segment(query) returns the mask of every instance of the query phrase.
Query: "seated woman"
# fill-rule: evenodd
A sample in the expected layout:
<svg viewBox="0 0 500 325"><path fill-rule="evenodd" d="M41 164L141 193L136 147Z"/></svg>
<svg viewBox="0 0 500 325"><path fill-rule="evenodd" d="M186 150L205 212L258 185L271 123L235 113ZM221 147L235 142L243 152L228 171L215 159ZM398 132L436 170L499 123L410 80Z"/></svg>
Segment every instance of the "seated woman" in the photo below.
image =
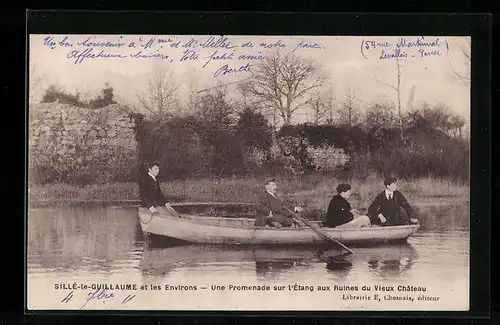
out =
<svg viewBox="0 0 500 325"><path fill-rule="evenodd" d="M351 205L347 200L351 194L351 186L348 184L341 184L337 186L337 193L331 200L329 204L326 219L326 227L335 228L354 228L369 227L371 224L369 217L364 215L359 215L355 210L351 209Z"/></svg>

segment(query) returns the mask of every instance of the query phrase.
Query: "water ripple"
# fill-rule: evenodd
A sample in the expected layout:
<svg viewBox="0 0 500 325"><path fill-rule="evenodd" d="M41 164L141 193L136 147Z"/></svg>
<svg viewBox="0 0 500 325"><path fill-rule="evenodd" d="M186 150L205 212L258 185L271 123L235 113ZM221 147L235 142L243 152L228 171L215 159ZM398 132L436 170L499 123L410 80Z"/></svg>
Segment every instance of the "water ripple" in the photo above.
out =
<svg viewBox="0 0 500 325"><path fill-rule="evenodd" d="M264 250L222 249L191 247L161 248L157 250L145 249L141 232L136 223L135 209L87 209L83 210L72 209L38 209L30 214L28 249L28 273L30 279L42 280L51 277L73 281L96 281L118 275L126 277L127 281L141 283L144 277L165 279L179 276L193 278L205 276L220 277L234 281L243 278L257 278L263 281L285 279L291 282L312 279L331 279L337 281L374 280L400 282L416 279L436 277L443 281L457 281L458 277L468 273L470 235L463 223L465 217L458 218L455 210L448 215L446 208L435 213L440 215L409 239L407 245L366 249L354 249L357 253L343 261L333 261L324 254L313 249ZM451 226L447 229L447 224L456 219L461 220L459 224Z"/></svg>

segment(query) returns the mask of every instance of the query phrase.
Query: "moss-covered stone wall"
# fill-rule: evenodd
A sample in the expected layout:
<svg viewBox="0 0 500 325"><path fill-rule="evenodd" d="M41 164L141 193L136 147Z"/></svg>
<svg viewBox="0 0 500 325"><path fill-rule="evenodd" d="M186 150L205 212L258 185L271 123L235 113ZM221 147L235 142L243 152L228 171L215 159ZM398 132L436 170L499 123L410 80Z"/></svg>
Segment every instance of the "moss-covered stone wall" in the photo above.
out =
<svg viewBox="0 0 500 325"><path fill-rule="evenodd" d="M57 103L31 104L29 111L29 127L28 131L29 145L29 180L36 182L63 182L78 183L101 182L116 180L124 180L130 177L135 171L138 147L134 131L135 121L119 104L111 105L98 109L81 108Z"/></svg>

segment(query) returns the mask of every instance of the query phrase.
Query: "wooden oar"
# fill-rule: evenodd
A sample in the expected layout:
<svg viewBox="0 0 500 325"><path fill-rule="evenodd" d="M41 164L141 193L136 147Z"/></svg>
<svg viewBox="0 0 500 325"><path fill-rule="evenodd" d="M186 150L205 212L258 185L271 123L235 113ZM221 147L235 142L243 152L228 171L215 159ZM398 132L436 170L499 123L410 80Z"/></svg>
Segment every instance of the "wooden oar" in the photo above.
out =
<svg viewBox="0 0 500 325"><path fill-rule="evenodd" d="M169 213L170 216L173 216L177 218L181 218L181 216L174 208L169 205L167 206L161 206L165 211L165 212ZM158 211L154 212L150 215L158 214Z"/></svg>
<svg viewBox="0 0 500 325"><path fill-rule="evenodd" d="M321 237L332 243L333 243L343 248L348 252L351 254L354 254L354 252L346 246L337 240L328 235L320 230L316 227L315 227L304 218L296 213L292 212L294 211L288 210L293 213L294 217L293 218L298 220L305 224L316 233Z"/></svg>
<svg viewBox="0 0 500 325"><path fill-rule="evenodd" d="M175 209L174 210L172 206L169 205L164 207L173 213L175 217L180 218L181 218L181 216Z"/></svg>

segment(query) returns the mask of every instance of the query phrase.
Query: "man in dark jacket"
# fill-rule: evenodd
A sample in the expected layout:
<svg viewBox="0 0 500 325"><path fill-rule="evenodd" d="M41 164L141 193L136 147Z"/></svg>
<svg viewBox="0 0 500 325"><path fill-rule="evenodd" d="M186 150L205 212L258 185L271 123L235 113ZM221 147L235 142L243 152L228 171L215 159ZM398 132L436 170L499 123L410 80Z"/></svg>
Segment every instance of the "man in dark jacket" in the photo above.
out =
<svg viewBox="0 0 500 325"><path fill-rule="evenodd" d="M286 227L291 227L294 223L294 213L301 212L303 208L299 207L292 207L287 205L279 199L276 195L277 184L275 179L268 179L265 184L265 191L258 197L257 212L257 216L254 225L259 226Z"/></svg>
<svg viewBox="0 0 500 325"><path fill-rule="evenodd" d="M177 212L171 207L161 189L157 177L160 170L160 166L159 162L154 161L147 164L147 175L140 175L139 180L139 189L141 200L141 206L147 209L152 213L158 212L165 213L169 215L179 216Z"/></svg>
<svg viewBox="0 0 500 325"><path fill-rule="evenodd" d="M388 177L384 179L385 190L378 194L368 209L368 215L372 223L373 224L386 226L403 225L411 223L418 223L417 219L411 217L413 213L413 210L401 192L396 190L397 186L396 183L397 179L393 177ZM406 211L406 216L401 214L401 207Z"/></svg>
<svg viewBox="0 0 500 325"><path fill-rule="evenodd" d="M331 200L328 207L326 219L326 227L335 228L357 228L370 226L370 221L367 216L359 215L356 211L352 209L350 204L347 200L351 194L351 186L348 184L341 184L337 186L337 193ZM356 214L352 213L356 212Z"/></svg>

